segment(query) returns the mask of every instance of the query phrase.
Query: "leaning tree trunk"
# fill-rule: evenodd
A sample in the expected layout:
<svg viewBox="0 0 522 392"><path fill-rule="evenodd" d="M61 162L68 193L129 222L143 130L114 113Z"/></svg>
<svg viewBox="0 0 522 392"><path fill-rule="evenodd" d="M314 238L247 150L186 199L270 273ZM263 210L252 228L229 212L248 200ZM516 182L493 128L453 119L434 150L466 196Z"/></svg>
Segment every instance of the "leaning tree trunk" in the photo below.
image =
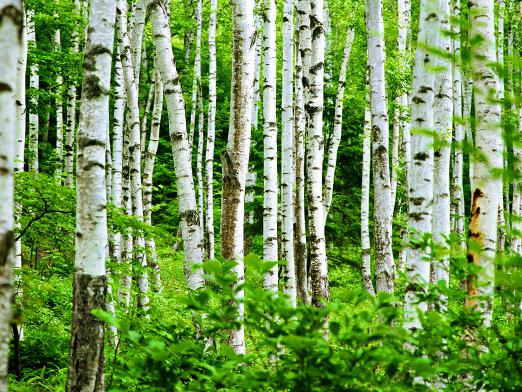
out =
<svg viewBox="0 0 522 392"><path fill-rule="evenodd" d="M185 105L180 82L176 67L172 50L170 29L167 8L161 2L154 0L149 0L148 6L150 15L156 53L156 61L164 88L164 93L168 111L170 134L177 184L184 254L184 268L190 290L195 290L201 287L204 281L201 269L195 270L194 266L203 263L203 254L201 233L198 218L195 190L191 165L192 160L188 142L185 115Z"/></svg>
<svg viewBox="0 0 522 392"><path fill-rule="evenodd" d="M433 240L443 249L449 249L447 241L451 232L450 223L450 167L453 117L452 62L451 64L452 44L451 36L441 33L439 46L445 56L438 58L436 62L441 71L436 77L437 81L434 86L434 126L436 141L434 147L433 219L432 224ZM434 260L431 266L431 274L430 279L432 284L443 282L446 287L449 283L449 259L448 255L442 255L439 260ZM450 31L450 11L451 7L450 0L440 0L440 31ZM447 301L445 296L441 295L438 302L439 310L444 313L447 308Z"/></svg>
<svg viewBox="0 0 522 392"><path fill-rule="evenodd" d="M371 116L373 180L374 190L374 237L376 280L376 292L394 293L394 263L392 249L392 238L391 234L392 220L391 192L389 162L389 129L385 80L384 24L382 10L382 0L366 0L366 25L368 41L368 61Z"/></svg>
<svg viewBox="0 0 522 392"><path fill-rule="evenodd" d="M133 6L133 17L130 31L131 59L133 67L133 73L136 86L139 86L141 65L142 65L141 57L142 53L142 47L144 31L146 20L146 0L137 0Z"/></svg>
<svg viewBox="0 0 522 392"><path fill-rule="evenodd" d="M2 56L0 60L0 195L1 201L0 206L0 391L7 391L8 375L8 361L10 334L9 330L12 315L13 287L13 267L15 256L14 229L14 182L15 148L17 129L17 115L16 101L18 78L17 62L23 57L23 44L22 40L23 24L23 6L21 0L5 0L0 5L0 52Z"/></svg>
<svg viewBox="0 0 522 392"><path fill-rule="evenodd" d="M312 304L317 307L324 307L324 301L329 301L328 272L325 244L322 186L322 174L324 150L323 129L323 117L324 99L323 95L324 69L325 33L323 23L323 0L312 0L310 10L310 29L312 33L312 44L311 59L309 71L310 86L308 96L306 100L308 148L307 155L308 188L307 195L309 210L310 249L310 273L312 289Z"/></svg>
<svg viewBox="0 0 522 392"><path fill-rule="evenodd" d="M277 10L275 0L268 0L265 11L263 15L264 23L263 37L264 69L263 98L263 129L264 151L264 181L263 226L263 260L270 262L278 261L278 208L277 129L276 100L277 66L276 59L276 16ZM266 274L264 280L264 288L277 293L278 289L278 267L276 263Z"/></svg>
<svg viewBox="0 0 522 392"><path fill-rule="evenodd" d="M29 144L28 142L29 160L28 165L29 171L38 172L39 168L38 151L39 125L39 117L37 112L38 104L38 100L36 96L32 96L31 103L33 108L29 114L29 127L28 132ZM27 10L27 38L29 46L32 45L36 45L36 33L34 19L34 10ZM39 89L39 67L36 59L32 58L31 61L29 82L30 88L33 92L33 93Z"/></svg>
<svg viewBox="0 0 522 392"><path fill-rule="evenodd" d="M294 140L293 91L293 59L294 47L293 34L294 30L293 23L293 9L294 5L292 0L285 0L283 4L283 62L282 85L282 123L281 156L282 175L281 180L282 206L281 241L282 252L280 257L287 262L284 268L284 292L289 298L292 306L296 306L296 284L294 250L294 181L295 177L294 170Z"/></svg>
<svg viewBox="0 0 522 392"><path fill-rule="evenodd" d="M203 248L206 249L205 242L205 232L204 209L205 206L204 201L203 157L204 143L204 107L201 86L201 84L198 89L198 110L199 114L198 119L198 141L196 161L196 175L198 186L198 211L202 242L203 240Z"/></svg>
<svg viewBox="0 0 522 392"><path fill-rule="evenodd" d="M224 259L236 260L237 264L232 271L237 274L235 298L238 302L238 320L241 324L237 330L231 331L230 344L236 353L244 354L246 350L245 346L244 327L242 323L244 319L244 290L236 287L243 284L244 280L243 248L244 244L244 209L245 185L249 158L251 127L252 94L254 71L254 56L255 34L253 11L253 2L244 0L232 0L233 26L232 88L229 137L227 147L222 156L223 174L221 233L221 253Z"/></svg>
<svg viewBox="0 0 522 392"><path fill-rule="evenodd" d="M216 33L217 11L217 0L211 0L211 11L208 36L209 44L209 103L207 125L207 139L205 160L206 182L206 222L205 226L207 235L206 240L208 251L208 258L211 260L215 258L215 251L214 206L214 192L213 183L214 161L215 135L217 95L216 94L217 65L216 58Z"/></svg>
<svg viewBox="0 0 522 392"><path fill-rule="evenodd" d="M105 267L106 251L108 245L107 236L106 189L105 176L105 146L109 129L109 98L114 28L116 4L111 0L91 0L88 31L84 48L84 61L82 95L82 116L78 133L78 154L76 242L71 350L67 386L68 391L104 391L104 323L91 313L93 309L105 309L105 301L107 286L107 280Z"/></svg>
<svg viewBox="0 0 522 392"><path fill-rule="evenodd" d="M417 49L415 55L411 110L411 126L412 130L411 141L411 155L412 159L409 180L409 218L408 223L412 231L410 236L411 240L414 233L420 237L432 232L433 172L433 138L419 130L433 130L434 74L430 68L433 63L432 55L429 48L437 44L439 33L439 11L437 2L429 0L421 0ZM425 252L420 244L411 243L407 262L408 282L406 287L405 302L405 327L409 329L417 329L421 327L418 311L426 311L427 305L425 301L418 301L417 294L424 294L430 278L430 263L425 261Z"/></svg>
<svg viewBox="0 0 522 392"><path fill-rule="evenodd" d="M144 222L141 170L141 133L138 100L138 90L136 82L134 68L132 62L132 51L127 31L128 31L127 14L128 12L126 0L117 0L117 7L118 45L121 51L120 56L122 64L127 102L127 107L129 110L129 140L130 160L129 164L130 168L130 185L132 204L132 215L139 221ZM148 294L148 274L146 269L147 263L145 251L145 241L143 233L137 232L135 236L135 258L143 270L138 280L139 293L138 304L145 314L147 314L149 301Z"/></svg>
<svg viewBox="0 0 522 392"><path fill-rule="evenodd" d="M497 213L502 197L502 183L500 177L491 174L503 168L503 144L500 124L501 118L501 106L497 98L499 86L498 77L491 65L496 62L495 45L494 8L493 2L488 0L477 0L469 4L470 20L471 64L475 94L474 98L476 123L475 146L485 158L475 161L472 195L471 214L468 237L481 251L469 251L468 260L480 268L477 274L468 277L466 306L480 313L486 326L490 325L491 321L494 289L494 260L496 252L497 232Z"/></svg>
<svg viewBox="0 0 522 392"><path fill-rule="evenodd" d="M343 103L346 80L346 72L354 37L354 29L350 27L347 31L343 57L339 76L337 94L335 104L335 111L334 128L333 133L328 150L328 163L323 196L324 212L324 219L326 224L327 218L332 201L335 172L337 161L337 152L340 144L342 133Z"/></svg>
<svg viewBox="0 0 522 392"><path fill-rule="evenodd" d="M454 37L452 42L455 60L453 64L453 112L455 119L454 127L455 137L453 172L453 181L452 196L454 221L453 230L461 239L460 246L465 247L464 235L465 225L464 195L463 188L463 170L464 164L462 147L464 139L463 121L462 100L462 65L460 35L460 25L455 23L452 27ZM460 0L455 0L453 7L453 14L456 18L460 16Z"/></svg>

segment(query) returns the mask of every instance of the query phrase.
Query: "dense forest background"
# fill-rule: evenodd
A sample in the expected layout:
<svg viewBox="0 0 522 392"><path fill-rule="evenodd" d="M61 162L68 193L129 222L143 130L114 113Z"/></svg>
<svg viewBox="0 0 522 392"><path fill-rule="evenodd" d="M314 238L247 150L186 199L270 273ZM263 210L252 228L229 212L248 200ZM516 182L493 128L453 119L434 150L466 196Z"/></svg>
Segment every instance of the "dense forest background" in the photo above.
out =
<svg viewBox="0 0 522 392"><path fill-rule="evenodd" d="M346 70L346 86L342 100L342 135L337 156L332 202L324 228L328 269L329 299L321 306L311 306L298 296L296 308L285 297L285 261L263 261L264 190L263 65L259 69L258 113L253 123L248 171L255 180L247 182L244 220L245 306L243 322L238 318L235 262L221 256L220 220L222 216L223 158L234 125L230 125L234 51L233 14L237 2L219 1L216 16L216 86L215 141L213 189L216 258L204 261L205 285L194 291L188 288L181 227L179 195L166 102L156 119L152 109L159 77L150 3L147 9L137 87L140 121L145 121L146 147L151 136L150 126L160 129L152 179L151 225L109 201L107 208L110 252L116 234L133 232L144 238L142 250L153 263L142 265L127 254L128 262L117 261L112 252L107 259L109 306L93 312L104 324L104 389L112 391L199 390L271 390L276 391L355 390L395 391L406 390L521 390L522 382L520 319L521 290L520 255L517 246L519 214L513 207L520 180L520 119L522 78L519 48L522 41L520 2L510 0L493 2L497 42L503 61L490 66L500 75L506 95L501 99L504 167L491 175L502 178L504 207L499 226L499 245L496 250L492 321L484 323L483 314L464 304L469 294L465 279L480 273L467 255L478 251L466 242L467 230L453 230L441 243L429 235L408 238L408 197L406 161L402 134L397 142L396 200L391 212L393 257L397 265L392 293L369 293L362 274L363 262L361 210L365 119L369 106L367 21L364 11L374 0L329 0L324 3L325 48L323 125L324 151L334 142L337 96L348 30L354 34ZM80 95L85 66L83 49L89 21L85 0L25 0L24 5L34 24L35 37L28 40L26 106L27 130L37 121L38 144L26 143L24 164L15 172L16 240L21 240L21 267L15 270L14 314L9 347L9 390L16 391L64 390L67 382L71 348L77 195L74 184L68 184L56 143L64 143L69 87L78 86L76 105L78 121L82 114ZM204 0L199 17L197 0L172 0L169 10L172 49L185 101L187 129L193 116L192 170L196 179L198 144L205 142L209 108L209 26L212 3ZM389 146L393 144L394 113L404 113L399 97L412 94L416 43L418 38L422 0L383 0L386 106L389 117ZM410 245L426 251L431 263L448 260L450 282L436 282L417 293L430 309L419 313L419 327L407 328L402 325L408 273L400 261ZM462 44L462 53L446 53L438 47L424 48L434 56L458 64L471 76L470 0L454 0L451 5L448 36ZM272 175L282 177L283 25L285 1L278 1L276 11L276 59L277 171ZM480 145L452 136L449 142L453 170L456 151L462 153L462 194L466 229L470 223L473 187L470 163L480 155ZM118 94L116 60L111 69L109 141L113 142ZM240 324L245 326L246 355L235 352L228 343L230 332ZM406 50L400 49L400 8L412 7ZM261 42L269 2L258 1L255 10L257 39ZM454 115L454 124L465 124L473 141L477 122L471 97L469 117ZM194 100L197 27L201 20L201 75ZM376 194L370 185L368 230L373 243ZM276 293L263 289L264 280L274 265L279 265ZM136 5L150 2L128 1L130 28ZM376 280L375 250L372 244L371 281ZM113 58L121 56L116 33ZM451 177L453 223L456 215ZM436 63L431 71L441 79ZM30 80L37 73L38 89ZM148 275L147 290L140 286ZM65 147L64 156L76 154ZM154 239L154 257L149 243ZM460 16L453 11L460 4Z"/></svg>

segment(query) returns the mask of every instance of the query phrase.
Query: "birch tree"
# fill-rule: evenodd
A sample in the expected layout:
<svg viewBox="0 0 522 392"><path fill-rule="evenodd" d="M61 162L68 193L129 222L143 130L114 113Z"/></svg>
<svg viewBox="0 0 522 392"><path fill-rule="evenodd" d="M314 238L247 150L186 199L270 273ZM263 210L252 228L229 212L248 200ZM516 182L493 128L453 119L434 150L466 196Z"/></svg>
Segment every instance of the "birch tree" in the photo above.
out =
<svg viewBox="0 0 522 392"><path fill-rule="evenodd" d="M300 30L302 18L298 11L297 24L297 40L298 44L296 50L295 98L295 162L295 187L294 212L295 216L294 247L296 275L297 295L305 305L310 303L308 285L308 275L306 245L305 199L305 148L304 144L305 122L303 77L303 70L302 57L300 47L300 39L301 35Z"/></svg>
<svg viewBox="0 0 522 392"><path fill-rule="evenodd" d="M503 168L503 144L500 124L501 118L501 106L498 100L499 82L498 77L490 65L496 61L494 15L494 3L488 0L477 0L469 4L471 55L471 63L475 93L474 106L476 120L475 145L485 159L475 161L471 206L471 215L468 234L469 240L479 247L481 251L470 250L467 259L480 268L476 275L468 277L467 285L468 295L466 302L467 307L473 308L481 314L486 326L490 326L492 313L492 302L494 291L494 262L497 238L497 214L502 196L502 180L493 174Z"/></svg>
<svg viewBox="0 0 522 392"><path fill-rule="evenodd" d="M215 124L217 100L216 85L217 74L216 49L216 33L217 11L217 0L211 0L211 10L208 35L209 47L209 101L207 127L207 137L205 161L206 183L206 222L205 226L207 235L208 258L212 260L215 256L214 240L215 236L214 231L214 192L213 183L214 161L215 135Z"/></svg>
<svg viewBox="0 0 522 392"><path fill-rule="evenodd" d="M464 167L462 146L464 139L463 121L462 100L462 74L460 32L460 25L455 23L452 28L454 38L452 42L454 55L453 70L452 74L453 78L453 112L455 120L454 125L454 138L455 142L453 170L453 184L452 193L454 222L453 231L458 235L463 237L465 228L464 223L465 216L464 207L463 176L463 165ZM460 0L455 0L453 4L453 17L460 17ZM461 246L466 245L462 239Z"/></svg>
<svg viewBox="0 0 522 392"><path fill-rule="evenodd" d="M56 107L56 155L57 157L55 169L55 176L57 180L61 183L61 179L63 171L63 153L64 149L63 138L63 106L62 91L63 77L59 71L59 73L56 78L56 83L58 91L56 93L55 103ZM55 50L60 51L61 49L61 34L59 29L56 29L55 34L54 40L55 46Z"/></svg>
<svg viewBox="0 0 522 392"><path fill-rule="evenodd" d="M152 115L152 119L150 137L145 156L143 183L144 213L145 222L152 226L152 191L154 166L159 140L160 129L163 106L163 85L159 76L155 75L155 85L153 86L154 96L154 103ZM155 239L151 237L146 239L146 247L149 253L150 264L155 272L154 284L157 290L162 287L159 266L157 263L157 256ZM157 70L154 71L157 74Z"/></svg>
<svg viewBox="0 0 522 392"><path fill-rule="evenodd" d="M195 51L194 72L192 90L192 102L190 119L189 138L189 145L192 149L195 130L198 99L198 91L201 80L201 45L202 23L202 0L197 0L196 15L196 44Z"/></svg>
<svg viewBox="0 0 522 392"><path fill-rule="evenodd" d="M389 129L384 67L385 63L384 42L384 25L382 11L382 0L366 0L366 24L368 44L368 60L371 115L373 179L374 191L374 238L376 277L376 292L394 293L394 265L392 249L391 230L392 223L391 192L389 164Z"/></svg>
<svg viewBox="0 0 522 392"><path fill-rule="evenodd" d="M130 160L129 164L130 174L130 185L132 204L132 215L141 222L144 222L142 185L141 172L141 135L138 100L138 91L132 59L132 52L128 34L127 12L128 14L127 4L125 0L117 0L117 15L116 19L118 35L118 45L121 51L120 55L124 79L127 106L129 110L129 142ZM148 274L145 268L147 265L146 255L143 251L145 248L145 240L142 233L135 234L135 258L138 264L144 268L138 283L140 293L138 303L146 314L148 310Z"/></svg>
<svg viewBox="0 0 522 392"><path fill-rule="evenodd" d="M33 108L29 113L29 126L28 132L29 144L28 142L29 160L28 165L29 171L38 172L39 168L38 153L39 125L39 117L37 112L35 111L38 106L38 98L34 95L31 100L31 105ZM34 20L34 10L28 9L26 14L27 20L27 38L29 46L36 46L36 30ZM35 59L31 59L29 86L33 92L39 90L39 66Z"/></svg>
<svg viewBox="0 0 522 392"><path fill-rule="evenodd" d="M201 287L204 281L202 270L194 268L203 262L203 254L201 232L198 219L195 191L191 165L191 154L188 143L185 115L185 104L172 50L168 13L166 6L157 0L149 0L148 4L156 53L156 61L164 88L164 96L168 109L170 138L172 145L172 149L178 194L184 254L184 267L189 289L195 290Z"/></svg>
<svg viewBox="0 0 522 392"><path fill-rule="evenodd" d="M278 234L277 230L278 198L277 135L276 94L277 71L276 54L276 16L277 10L275 0L267 0L265 5L263 35L264 68L263 99L263 128L264 150L264 187L263 220L263 259L269 262L278 261ZM264 284L265 289L275 292L278 290L278 266L274 265L265 275Z"/></svg>
<svg viewBox="0 0 522 392"><path fill-rule="evenodd" d="M439 47L445 55L438 58L436 62L441 71L436 77L437 81L434 86L434 128L436 137L434 148L433 219L432 224L433 238L444 250L448 248L447 241L450 234L450 168L453 121L453 111L452 66L451 62L452 46L452 40L450 34L450 21L449 21L451 5L449 0L440 0L440 36ZM431 282L435 284L442 281L445 285L449 285L449 257L445 255L431 265ZM445 311L447 305L445 298L441 298L440 304L440 311Z"/></svg>
<svg viewBox="0 0 522 392"><path fill-rule="evenodd" d="M232 0L233 40L232 73L232 88L229 137L226 149L222 155L223 175L221 230L221 253L224 258L230 260L235 260L237 264L232 271L237 274L237 284L241 285L244 281L243 247L244 243L244 208L245 186L249 157L251 129L252 93L254 73L254 47L256 38L253 13L253 2L242 0ZM231 331L230 344L236 353L244 354L246 350L245 346L244 327L242 324L237 330ZM236 288L235 296L237 301L238 313L238 321L242 322L244 318L243 289Z"/></svg>
<svg viewBox="0 0 522 392"><path fill-rule="evenodd" d="M324 210L324 220L326 221L331 204L333 195L333 190L337 160L337 152L340 144L342 133L343 103L346 80L346 73L354 37L354 30L351 26L347 31L346 36L343 57L340 70L338 82L338 86L335 104L335 116L333 133L328 150L328 159L323 198Z"/></svg>
<svg viewBox="0 0 522 392"><path fill-rule="evenodd" d="M7 391L8 375L8 359L10 335L9 330L12 315L13 285L13 267L15 256L14 231L14 176L15 146L17 129L16 102L18 76L17 63L23 55L23 44L22 40L23 24L23 6L21 0L1 0L0 5L0 51L3 55L0 59L0 197L1 201L0 206L0 345L0 391Z"/></svg>
<svg viewBox="0 0 522 392"><path fill-rule="evenodd" d="M371 247L369 227L369 211L370 189L371 152L371 112L368 94L367 97L367 102L365 110L363 142L362 180L361 191L361 236L362 260L361 269L363 281L366 291L370 294L375 296L375 291L373 285L371 273Z"/></svg>
<svg viewBox="0 0 522 392"><path fill-rule="evenodd" d="M75 138L76 128L76 107L77 87L74 80L70 80L67 92L66 105L66 125L64 150L65 172L64 185L68 187L72 187L73 182ZM73 29L71 36L73 53L78 53L79 49L79 33L78 29ZM75 12L80 16L81 8L80 0L74 0Z"/></svg>
<svg viewBox="0 0 522 392"><path fill-rule="evenodd" d="M293 80L294 30L293 23L294 17L293 12L294 4L292 0L285 0L283 4L283 63L282 86L282 124L281 159L282 172L281 183L282 205L281 243L282 251L281 256L286 262L284 269L284 290L292 305L296 305L296 283L294 249L294 178L294 144L295 140L294 133L293 88Z"/></svg>
<svg viewBox="0 0 522 392"><path fill-rule="evenodd" d="M438 42L439 30L439 15L438 2L427 0L421 0L420 7L419 28L413 74L413 84L411 106L411 126L412 130L411 141L411 169L409 179L409 213L408 225L413 229L409 239L431 233L432 227L433 179L433 139L421 130L433 130L434 75L429 66L433 64L433 56L428 49ZM420 325L417 310L426 311L427 307L426 302L417 300L417 294L423 292L430 278L430 263L425 260L425 252L419 244L411 244L407 261L408 282L406 287L405 302L405 327L409 329L419 329Z"/></svg>
<svg viewBox="0 0 522 392"><path fill-rule="evenodd" d="M324 9L322 0L311 0L310 5L310 29L312 38L311 57L309 70L310 86L305 106L307 117L307 166L309 223L310 237L310 270L312 286L312 304L317 307L322 307L324 301L329 299L328 274L325 245L323 204L322 191L322 173L324 149L323 130L323 119L324 97L323 98L325 34L323 23L323 15Z"/></svg>
<svg viewBox="0 0 522 392"><path fill-rule="evenodd" d="M107 286L105 263L107 248L107 219L106 206L105 157L106 142L109 129L109 96L116 4L111 0L91 0L89 22L84 50L84 61L82 95L82 114L78 135L77 213L76 222L76 251L74 281L71 350L67 384L67 390L90 391L104 391L104 323L90 313L95 309L105 309L105 301Z"/></svg>

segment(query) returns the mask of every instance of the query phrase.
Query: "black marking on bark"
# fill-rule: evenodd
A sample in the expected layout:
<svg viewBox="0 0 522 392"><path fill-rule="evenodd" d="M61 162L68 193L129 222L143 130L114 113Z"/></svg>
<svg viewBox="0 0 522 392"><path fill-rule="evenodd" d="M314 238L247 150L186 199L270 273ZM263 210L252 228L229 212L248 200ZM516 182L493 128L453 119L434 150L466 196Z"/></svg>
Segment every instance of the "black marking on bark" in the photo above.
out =
<svg viewBox="0 0 522 392"><path fill-rule="evenodd" d="M88 147L95 146L106 148L106 142L98 139L93 139L86 136L82 134L81 133L78 137L78 145L79 149L83 149Z"/></svg>
<svg viewBox="0 0 522 392"><path fill-rule="evenodd" d="M104 54L108 54L108 55L112 56L112 51L106 47L102 45L94 45L89 47L89 50L84 54L84 58L83 65L84 70L95 71L96 67L96 62L97 56Z"/></svg>
<svg viewBox="0 0 522 392"><path fill-rule="evenodd" d="M427 153L423 152L419 152L415 154L413 158L415 159L413 160L424 161L429 158L429 155Z"/></svg>
<svg viewBox="0 0 522 392"><path fill-rule="evenodd" d="M12 87L8 84L6 83L0 82L0 93L5 92L9 92L13 91Z"/></svg>
<svg viewBox="0 0 522 392"><path fill-rule="evenodd" d="M14 234L12 231L8 231L1 236L0 237L0 267L4 267L7 265L11 255L14 249Z"/></svg>
<svg viewBox="0 0 522 392"><path fill-rule="evenodd" d="M100 79L95 75L86 75L84 79L83 88L83 92L88 99L93 99L99 97L104 93L104 89L100 86Z"/></svg>
<svg viewBox="0 0 522 392"><path fill-rule="evenodd" d="M23 27L23 10L13 5L8 5L0 9L0 25L4 17L10 18L18 29L17 34L18 32L18 38L20 41L22 37Z"/></svg>

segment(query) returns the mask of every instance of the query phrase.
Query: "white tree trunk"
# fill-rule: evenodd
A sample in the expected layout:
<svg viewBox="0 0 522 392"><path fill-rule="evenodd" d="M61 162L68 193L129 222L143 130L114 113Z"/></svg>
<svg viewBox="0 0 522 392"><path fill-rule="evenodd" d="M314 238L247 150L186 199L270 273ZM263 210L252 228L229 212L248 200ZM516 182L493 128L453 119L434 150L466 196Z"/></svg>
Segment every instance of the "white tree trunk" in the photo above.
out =
<svg viewBox="0 0 522 392"><path fill-rule="evenodd" d="M38 153L39 123L38 113L33 109L29 114L29 121L28 138L29 136L28 150L30 154L28 163L29 171L38 172L39 168ZM36 45L36 35L34 19L34 10L27 10L26 16L27 18L27 38L29 46L32 45ZM34 58L30 68L29 86L31 90L35 91L39 89L39 67ZM38 108L38 101L37 97L32 97L32 104L33 108Z"/></svg>
<svg viewBox="0 0 522 392"><path fill-rule="evenodd" d="M362 259L361 270L364 285L368 294L375 295L375 291L373 285L371 271L371 244L369 228L369 211L370 189L371 152L371 111L368 95L365 111L363 143L362 178L361 195L361 233Z"/></svg>
<svg viewBox="0 0 522 392"><path fill-rule="evenodd" d="M215 247L214 210L214 192L213 183L214 161L215 135L215 125L217 98L216 87L217 72L216 59L216 37L217 5L217 0L211 0L211 10L208 35L209 45L209 102L207 126L207 139L205 160L206 176L206 222L205 226L207 235L206 241L208 249L208 258L211 260L215 258Z"/></svg>
<svg viewBox="0 0 522 392"><path fill-rule="evenodd" d="M327 171L325 179L325 183L323 199L324 209L324 221L326 222L332 200L336 166L337 160L337 152L340 144L342 133L343 103L346 80L346 73L354 36L354 29L350 27L347 31L343 57L339 77L337 94L335 104L335 114L333 134L330 143L328 151L328 162Z"/></svg>
<svg viewBox="0 0 522 392"><path fill-rule="evenodd" d="M384 24L382 10L382 0L366 0L366 25L368 41L368 58L370 103L372 118L371 124L372 136L372 152L374 199L374 238L376 277L376 292L394 293L394 267L391 232L392 226L392 216L390 174L389 163L389 126L387 110L387 102L385 81Z"/></svg>
<svg viewBox="0 0 522 392"><path fill-rule="evenodd" d="M144 211L145 222L152 226L152 192L154 165L158 146L163 106L163 85L156 69L155 71L155 84L151 87L154 92L154 104L152 116L152 120L150 138L145 156L143 183ZM154 284L156 289L160 289L162 285L159 266L157 262L157 256L155 238L151 237L146 240L146 246L148 250L148 255L151 267L155 273Z"/></svg>
<svg viewBox="0 0 522 392"><path fill-rule="evenodd" d="M305 198L305 148L304 143L305 121L303 81L303 67L301 53L299 46L301 33L297 30L296 36L298 44L296 51L295 99L295 190L294 211L295 217L294 246L297 292L298 296L305 305L310 303L308 287L308 275L306 245ZM299 29L301 18L298 13L297 24Z"/></svg>
<svg viewBox="0 0 522 392"><path fill-rule="evenodd" d="M254 73L254 57L255 33L253 11L253 2L245 0L232 0L233 26L232 86L229 135L227 147L222 156L223 174L221 233L221 253L224 258L230 260L236 260L237 264L233 270L237 275L237 285L243 284L244 280L243 248L244 244L244 209L245 185L249 159L251 128L252 96ZM243 324L237 330L231 331L230 342L235 352L241 354L246 353ZM244 289L237 289L235 296L238 302L238 321L242 323L244 316Z"/></svg>
<svg viewBox="0 0 522 392"><path fill-rule="evenodd" d="M139 86L140 76L142 48L143 38L146 19L146 0L136 0L132 9L132 16L133 14L132 22L129 26L130 30L131 60L133 66L134 78L137 87Z"/></svg>
<svg viewBox="0 0 522 392"><path fill-rule="evenodd" d="M67 110L64 151L65 157L65 167L64 165L65 172L64 185L67 187L72 187L74 179L74 152L75 144L76 122L76 107L77 87L73 79L71 80L67 92L67 101L66 106ZM71 37L73 53L78 53L79 49L79 29L73 29ZM75 12L80 13L81 11L81 5L80 0L74 0L75 8Z"/></svg>
<svg viewBox="0 0 522 392"><path fill-rule="evenodd" d="M275 0L267 0L263 15L264 24L263 33L264 70L263 97L263 129L264 151L264 187L263 220L263 260L270 262L278 261L278 207L277 128L276 101L277 68L276 47L276 16L277 10ZM278 292L278 266L274 265L265 275L264 284L265 289Z"/></svg>
<svg viewBox="0 0 522 392"><path fill-rule="evenodd" d="M428 47L437 47L439 34L439 7L437 3L430 0L421 0L417 49L415 55L411 110L411 127L413 131L433 129L434 74L429 67L434 63L432 54L428 51ZM421 237L432 232L433 174L433 138L423 133L416 132L411 135L411 164L409 180L409 218L408 223L413 231L410 239L414 235ZM430 263L425 261L425 252L420 246L411 244L407 261L408 281L405 296L405 328L410 329L417 329L421 326L417 310L426 311L427 305L425 301L418 301L417 294L423 293L430 279Z"/></svg>
<svg viewBox="0 0 522 392"><path fill-rule="evenodd" d="M23 29L23 6L21 0L2 0L0 4L0 52L2 56L0 60L0 197L1 201L0 206L0 345L0 391L7 391L8 375L8 362L10 334L10 325L12 314L13 288L13 265L15 261L14 226L14 172L16 148L17 120L16 98L19 73L17 69L17 63L24 56L22 35Z"/></svg>
<svg viewBox="0 0 522 392"><path fill-rule="evenodd" d="M309 224L311 253L310 265L312 289L312 304L317 307L324 307L324 301L329 300L328 273L325 244L322 186L322 174L324 150L323 129L323 117L324 99L323 95L324 73L325 33L323 23L323 0L311 0L310 15L310 29L312 33L312 46L310 68L309 67L310 86L306 104L307 118L308 153L307 151Z"/></svg>
<svg viewBox="0 0 522 392"><path fill-rule="evenodd" d="M141 133L138 100L138 91L132 59L131 43L129 42L127 16L128 10L126 0L117 0L117 16L116 21L118 28L118 45L121 51L120 55L125 84L126 100L127 106L129 110L129 142L130 160L129 164L130 168L130 185L132 204L132 215L140 221L144 222L142 185L141 174ZM135 245L135 258L138 264L141 265L143 270L138 281L139 293L138 304L143 310L147 315L149 302L148 293L148 274L146 269L147 263L145 251L145 240L143 234L138 232L134 235Z"/></svg>
<svg viewBox="0 0 522 392"><path fill-rule="evenodd" d="M449 248L447 241L451 232L450 219L450 169L453 120L452 63L451 59L452 49L452 41L451 36L441 33L439 47L447 57L439 57L436 62L441 71L437 74L434 92L434 127L436 138L434 147L433 198L433 212L432 229L434 241L445 250ZM436 284L441 281L447 286L449 282L449 256L444 255L438 260L434 261L431 267L431 283ZM450 31L450 13L451 7L450 0L440 0L440 31ZM439 300L440 311L445 312L447 305L446 297L442 296Z"/></svg>
<svg viewBox="0 0 522 392"><path fill-rule="evenodd" d="M194 265L200 265L203 261L202 238L198 218L195 191L191 165L191 153L188 143L185 115L185 106L178 74L175 65L171 42L171 35L167 10L164 5L159 2L150 0L148 4L153 32L157 66L164 86L164 93L168 111L170 133L177 184L181 223L180 223L184 246L185 272L190 290L196 290L204 284L202 269L194 270Z"/></svg>
<svg viewBox="0 0 522 392"><path fill-rule="evenodd" d="M99 308L104 309L107 286L105 263L108 243L107 238L106 188L105 177L105 153L107 136L109 131L109 97L114 29L115 11L115 3L111 0L91 0L89 24L84 51L84 71L82 91L82 113L78 135L78 167L77 190L76 243L71 351L67 385L67 390L90 391L104 391L104 357L103 353L104 341L104 323L91 314L92 310Z"/></svg>
<svg viewBox="0 0 522 392"><path fill-rule="evenodd" d="M476 276L468 277L468 297L466 303L468 307L476 309L484 319L484 323L487 327L491 322L494 287L494 260L496 252L497 232L497 214L502 196L502 183L500 177L492 175L492 171L499 170L503 168L503 146L502 133L500 125L501 117L501 106L498 100L499 79L491 66L496 60L495 45L494 10L493 2L486 0L477 0L469 4L470 12L470 42L474 43L471 48L471 62L475 95L474 99L476 120L475 147L482 153L485 160L477 160L475 163L472 194L471 215L469 227L469 240L480 246L481 252L469 251L468 260L481 267Z"/></svg>
<svg viewBox="0 0 522 392"><path fill-rule="evenodd" d="M153 75L150 88L149 87L149 92L146 104L144 109L144 113L142 118L140 127L141 131L141 151L145 154L147 146L146 140L147 142L147 137L148 119L154 100L155 89L151 87L155 84L155 76Z"/></svg>
<svg viewBox="0 0 522 392"><path fill-rule="evenodd" d="M294 251L294 181L295 177L294 168L294 147L295 137L294 133L293 92L293 81L294 29L293 22L294 18L293 11L294 4L292 0L285 0L283 4L283 63L282 86L282 124L281 157L282 175L281 179L282 205L281 244L282 249L281 258L287 262L284 268L284 291L293 307L296 305L296 283Z"/></svg>
<svg viewBox="0 0 522 392"><path fill-rule="evenodd" d="M462 68L461 57L460 28L460 24L453 24L452 29L454 35L453 42L453 51L455 58L453 65L453 112L455 120L454 127L454 138L455 142L453 172L453 182L452 195L454 220L453 231L462 238L461 247L465 246L464 236L465 226L464 194L463 189L463 165L464 167L462 146L464 139L463 121L462 100ZM460 17L460 0L455 0L453 6L453 16Z"/></svg>
<svg viewBox="0 0 522 392"><path fill-rule="evenodd" d="M205 229L204 210L205 206L204 201L203 156L204 144L204 107L201 86L201 84L198 89L199 90L198 95L199 99L198 108L199 113L198 124L198 141L196 161L196 174L198 186L198 211L203 249L206 249L205 242Z"/></svg>
<svg viewBox="0 0 522 392"><path fill-rule="evenodd" d="M61 185L62 180L64 157L63 158L64 146L63 117L63 103L62 92L63 78L61 74L58 74L56 81L57 89L55 102L56 108L56 156L55 177ZM55 32L55 49L59 51L61 50L61 36L60 31L58 28Z"/></svg>
<svg viewBox="0 0 522 392"><path fill-rule="evenodd" d="M196 17L196 42L194 66L194 72L192 90L192 101L189 134L189 146L192 150L195 130L197 109L198 97L198 91L201 79L201 45L202 23L202 0L197 0Z"/></svg>

